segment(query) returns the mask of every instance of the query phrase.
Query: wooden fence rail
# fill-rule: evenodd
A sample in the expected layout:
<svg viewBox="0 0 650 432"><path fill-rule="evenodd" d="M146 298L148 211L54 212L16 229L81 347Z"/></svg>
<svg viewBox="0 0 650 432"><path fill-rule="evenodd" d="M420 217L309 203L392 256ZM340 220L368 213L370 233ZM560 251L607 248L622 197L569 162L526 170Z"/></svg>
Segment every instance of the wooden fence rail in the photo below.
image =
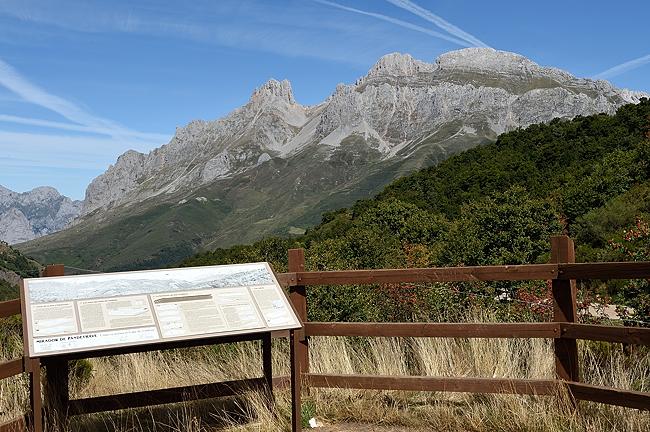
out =
<svg viewBox="0 0 650 432"><path fill-rule="evenodd" d="M310 336L352 336L375 337L417 337L440 338L555 338L560 337L560 323L484 323L480 324L466 323L372 323L306 322L304 326L305 332Z"/></svg>
<svg viewBox="0 0 650 432"><path fill-rule="evenodd" d="M513 265L477 267L449 267L394 269L362 270L301 271L291 271L277 275L278 281L286 287L326 285L357 285L399 283L428 283L451 282L494 281L551 280L603 280L626 279L650 279L650 262L604 262L600 263Z"/></svg>
<svg viewBox="0 0 650 432"><path fill-rule="evenodd" d="M650 278L650 262L598 263L576 264L573 241L565 235L551 238L551 264L468 267L363 270L305 271L304 250L290 249L288 272L277 277L290 291L292 300L304 323L304 330L298 343L299 352L296 368L303 380L296 380L297 387L303 383L308 387L369 389L375 390L440 391L482 393L498 393L556 395L563 389L568 390L574 400L585 400L646 410L650 410L650 393L607 388L580 383L577 339L582 339L629 344L650 345L650 328L577 324L576 280L601 279L629 279ZM553 301L553 323L373 323L309 322L307 318L307 287L311 286L490 281L519 281L523 280L551 280ZM539 380L492 378L357 375L315 374L309 372L309 338L317 336L382 337L491 338L546 338L553 339L557 379Z"/></svg>
<svg viewBox="0 0 650 432"><path fill-rule="evenodd" d="M29 392L30 412L21 417L0 424L0 432L23 432L27 430L42 430L43 426L42 405L40 398L41 375L40 364L30 359L24 353L21 358L8 361L0 364L0 379L5 379L25 373L29 374ZM18 315L23 315L23 305L20 299L16 299L8 301L0 302L0 318L6 318ZM42 276L62 276L64 273L64 265L51 265L45 267L42 272ZM23 339L25 336L25 324L23 321Z"/></svg>
<svg viewBox="0 0 650 432"><path fill-rule="evenodd" d="M24 357L3 362L0 362L0 380L19 375L25 372L25 366ZM27 428L26 415L6 422L0 423L0 432L24 432ZM20 300L11 300L9 301L0 302L0 319L18 315L21 313L21 305Z"/></svg>
<svg viewBox="0 0 650 432"><path fill-rule="evenodd" d="M25 418L18 418L11 421L0 424L0 432L25 432L28 428L28 424Z"/></svg>
<svg viewBox="0 0 650 432"><path fill-rule="evenodd" d="M305 375L307 384L313 387L381 390L462 392L477 393L493 393L539 395L551 395L558 393L558 384L556 380L544 379L513 379L491 378L459 377L398 376L359 375L318 374L310 373Z"/></svg>

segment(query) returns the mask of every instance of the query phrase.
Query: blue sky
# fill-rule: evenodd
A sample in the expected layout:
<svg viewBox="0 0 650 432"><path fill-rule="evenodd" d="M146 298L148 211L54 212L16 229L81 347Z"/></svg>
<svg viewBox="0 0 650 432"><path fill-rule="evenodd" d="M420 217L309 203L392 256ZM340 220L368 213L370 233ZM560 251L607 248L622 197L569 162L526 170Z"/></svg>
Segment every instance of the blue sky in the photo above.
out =
<svg viewBox="0 0 650 432"><path fill-rule="evenodd" d="M194 119L216 119L246 102L254 89L271 77L291 80L297 101L310 105L324 100L339 82L351 83L364 74L381 55L391 52L407 52L420 59L431 62L441 53L469 46L485 45L525 55L540 64L559 67L579 76L605 78L622 87L650 92L650 26L646 25L650 10L650 1L559 1L377 0L196 0L190 1L0 0L0 185L22 192L40 185L51 185L73 198L83 198L86 185L127 149L148 151L167 142L176 128Z"/></svg>

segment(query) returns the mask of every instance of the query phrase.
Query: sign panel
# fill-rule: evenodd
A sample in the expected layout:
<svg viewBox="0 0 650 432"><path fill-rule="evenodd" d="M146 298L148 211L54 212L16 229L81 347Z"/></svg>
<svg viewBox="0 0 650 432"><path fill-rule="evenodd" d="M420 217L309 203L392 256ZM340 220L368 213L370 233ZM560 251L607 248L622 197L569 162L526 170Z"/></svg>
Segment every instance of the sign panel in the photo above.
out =
<svg viewBox="0 0 650 432"><path fill-rule="evenodd" d="M26 279L23 284L30 357L37 357L178 340L301 328L301 324L267 262L221 266L216 266Z"/></svg>

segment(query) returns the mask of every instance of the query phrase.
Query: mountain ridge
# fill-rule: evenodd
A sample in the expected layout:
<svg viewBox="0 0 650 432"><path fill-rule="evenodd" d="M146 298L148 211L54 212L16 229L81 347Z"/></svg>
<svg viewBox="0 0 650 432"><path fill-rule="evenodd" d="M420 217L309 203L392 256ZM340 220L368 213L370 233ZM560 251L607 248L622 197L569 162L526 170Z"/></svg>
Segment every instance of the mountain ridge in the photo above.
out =
<svg viewBox="0 0 650 432"><path fill-rule="evenodd" d="M62 195L54 187L44 186L35 188L30 191L21 193L15 192L0 185L0 240L12 244L26 241L61 230L73 222L80 214L82 201L74 201L67 197Z"/></svg>
<svg viewBox="0 0 650 432"><path fill-rule="evenodd" d="M265 235L298 232L318 222L321 212L347 205L377 191L394 178L426 166L431 166L459 151L495 140L500 133L537 123L602 112L611 114L624 103L638 102L643 93L617 89L607 82L578 78L558 69L542 67L520 55L476 47L444 54L432 64L417 60L407 54L387 54L353 84L340 84L323 103L305 107L295 100L289 81L270 80L255 90L246 104L215 121L194 121L178 129L170 142L146 154L130 151L120 156L114 165L88 185L81 218L75 226L58 235L26 244L23 249L43 258L71 259L78 265L96 268L119 268L127 263L116 255L116 250L129 251L142 266L158 265L201 247L253 241ZM130 220L130 234L118 232L117 224ZM114 245L96 249L82 242L110 242ZM151 228L150 224L165 224L166 228ZM145 229L144 235L135 239L135 232ZM70 256L73 248L80 256Z"/></svg>
<svg viewBox="0 0 650 432"><path fill-rule="evenodd" d="M254 130L256 144L264 151L254 161L248 161L248 153L240 152L233 155L225 148L206 162L199 178L204 183L240 172L242 168L250 168L274 156L287 157L315 140L326 144L340 141L340 135L354 132L370 134L378 143L377 149L393 157L397 152L391 150L395 141L407 141L405 134L392 136L369 125L355 109L360 103L354 96L371 84L382 86L382 79L390 78L400 84L400 79L407 79L409 85L416 85L423 74L443 75L463 73L494 74L504 76L523 75L526 79L544 77L572 86L583 86L608 98L619 99L618 103L636 103L645 93L615 89L609 82L577 78L566 72L556 68L542 67L520 55L486 48L469 48L444 54L431 64L415 59L408 54L392 53L381 57L367 74L352 85L339 84L334 93L323 102L313 106L304 106L296 102L290 82L271 79L255 90L247 103L223 118L213 121L194 121L177 131L171 142L147 154L130 151L119 157L114 167L117 179L130 172L128 181L108 188L101 188L102 179L110 172L111 168L92 182L86 194L83 215L118 202L139 186L133 177L138 174L145 175L165 165L165 157L175 157L189 145L202 145L201 139L207 140L220 132L223 136L217 137L217 142L226 140L235 141L240 138L237 133L243 134L262 123L261 130ZM511 119L491 125L497 135L518 126L524 126L550 119ZM302 138L293 128L303 128L309 123L310 117L323 111L312 137ZM601 100L596 100L592 111L612 113L612 108ZM245 127L231 130L238 117L244 117ZM355 125L336 134L338 125ZM566 111L559 110L552 118L567 115ZM247 161L242 167L236 163ZM583 98L575 103L586 103ZM105 195L104 200L95 195Z"/></svg>

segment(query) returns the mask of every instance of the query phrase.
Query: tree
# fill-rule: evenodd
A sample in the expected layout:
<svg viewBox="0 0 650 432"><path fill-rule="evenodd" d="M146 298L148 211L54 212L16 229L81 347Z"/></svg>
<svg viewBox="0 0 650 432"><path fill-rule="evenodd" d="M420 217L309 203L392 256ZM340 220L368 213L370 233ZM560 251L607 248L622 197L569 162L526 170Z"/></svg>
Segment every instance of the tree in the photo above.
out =
<svg viewBox="0 0 650 432"><path fill-rule="evenodd" d="M487 265L520 264L537 262L549 252L550 236L561 232L561 226L555 211L546 200L532 199L523 187L513 187L502 193L495 193L483 199L472 202L463 206L459 219L453 223L449 233L445 255L445 263L451 265Z"/></svg>
<svg viewBox="0 0 650 432"><path fill-rule="evenodd" d="M637 218L635 224L624 231L620 240L614 240L610 241L610 247L620 254L620 258L629 261L650 261L650 226L646 221L641 218ZM629 323L646 326L650 326L650 280L646 279L638 279L626 281L620 291L620 300L634 309L634 312L630 312L626 309L619 310L619 313L630 320Z"/></svg>

